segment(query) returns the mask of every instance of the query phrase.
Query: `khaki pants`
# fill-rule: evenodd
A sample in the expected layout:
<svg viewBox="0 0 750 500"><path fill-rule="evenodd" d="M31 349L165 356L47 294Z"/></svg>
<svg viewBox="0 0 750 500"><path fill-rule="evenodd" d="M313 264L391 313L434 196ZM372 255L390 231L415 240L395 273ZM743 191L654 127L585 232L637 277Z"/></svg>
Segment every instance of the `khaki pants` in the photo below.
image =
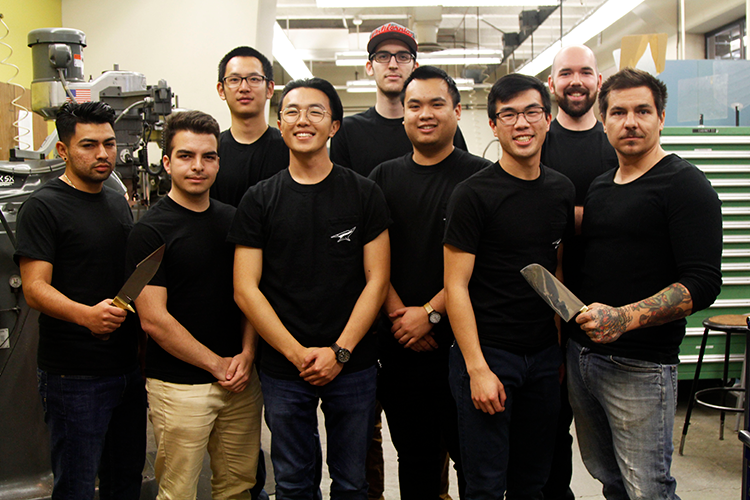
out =
<svg viewBox="0 0 750 500"><path fill-rule="evenodd" d="M212 496L214 500L233 499L250 499L249 489L255 485L260 442L261 412L263 403L258 376L254 369L250 382L242 393L233 393L216 384L177 384L149 378L146 383L149 405L149 418L153 426L157 448L155 464L155 473L159 486L158 500L187 500L196 498L197 486L205 452L209 451L212 474Z"/></svg>

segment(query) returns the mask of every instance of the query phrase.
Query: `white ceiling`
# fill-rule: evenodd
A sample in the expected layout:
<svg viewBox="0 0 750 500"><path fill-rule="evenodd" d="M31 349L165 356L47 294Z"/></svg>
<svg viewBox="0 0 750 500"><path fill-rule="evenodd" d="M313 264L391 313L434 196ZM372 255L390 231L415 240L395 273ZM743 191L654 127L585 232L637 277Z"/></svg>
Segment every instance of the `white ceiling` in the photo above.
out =
<svg viewBox="0 0 750 500"><path fill-rule="evenodd" d="M536 7L483 7L377 8L358 7L357 0L350 1L351 7L320 9L316 6L316 0L277 0L277 20L305 60L314 65L332 65L337 51L365 49L370 30L392 20L418 31L418 42L424 44L418 28L423 20L438 19L437 43L442 48L483 48L503 50L503 34L520 32L519 15L523 10L536 10ZM648 0L589 43L597 54L611 58L611 50L618 47L622 36L629 34L666 32L671 38L677 33L679 0ZM598 7L605 0L562 0L562 9L558 7L508 59L502 72L511 71L558 39L561 32L565 33L583 18ZM686 28L689 33L698 34L705 33L744 16L746 0L686 0ZM361 20L361 25L355 26L355 20ZM562 10L562 28L560 16Z"/></svg>

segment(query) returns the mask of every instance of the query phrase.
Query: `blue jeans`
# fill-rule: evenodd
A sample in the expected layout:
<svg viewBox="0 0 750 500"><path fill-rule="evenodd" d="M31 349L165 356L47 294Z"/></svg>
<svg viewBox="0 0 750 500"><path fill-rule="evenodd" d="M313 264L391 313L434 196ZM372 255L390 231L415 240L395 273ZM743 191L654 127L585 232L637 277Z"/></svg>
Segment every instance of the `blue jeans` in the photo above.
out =
<svg viewBox="0 0 750 500"><path fill-rule="evenodd" d="M675 493L676 481L670 474L673 446L672 440L677 389L677 367L622 357L599 355L571 340L568 346L568 382L571 405L574 412L578 442L584 463L592 476L603 484L603 494L609 500L680 499Z"/></svg>
<svg viewBox="0 0 750 500"><path fill-rule="evenodd" d="M376 370L374 366L364 370L338 376L327 385L316 387L302 380L284 380L271 377L261 372L261 384L265 405L265 418L271 434L271 455L276 483L276 500L311 500L320 497L320 484L321 450L318 432L317 409L319 399L324 414L327 437L327 461L331 478L331 499L367 499L367 482L365 476L365 461L374 424L374 413L376 394Z"/></svg>
<svg viewBox="0 0 750 500"><path fill-rule="evenodd" d="M546 483L551 466L559 405L559 368L562 362L559 346L555 345L531 355L517 355L504 350L483 346L482 351L490 368L503 384L506 394L505 411L490 415L475 408L472 401L470 380L461 351L456 342L450 352L450 386L457 405L460 452L466 484L465 498L469 500L501 499L543 499L541 489Z"/></svg>
<svg viewBox="0 0 750 500"><path fill-rule="evenodd" d="M137 500L140 496L142 478L146 449L146 394L140 370L120 376L82 376L56 375L38 369L38 380L45 421L49 428L54 485L52 500L88 500L94 498L96 477L99 476L99 499L104 500Z"/></svg>

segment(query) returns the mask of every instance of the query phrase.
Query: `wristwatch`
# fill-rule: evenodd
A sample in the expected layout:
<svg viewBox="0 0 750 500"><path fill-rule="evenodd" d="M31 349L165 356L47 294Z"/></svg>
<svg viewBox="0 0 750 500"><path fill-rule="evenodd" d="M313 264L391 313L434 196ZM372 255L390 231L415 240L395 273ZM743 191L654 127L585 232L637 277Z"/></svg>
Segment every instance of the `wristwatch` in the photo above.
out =
<svg viewBox="0 0 750 500"><path fill-rule="evenodd" d="M334 343L331 347L335 354L337 361L343 364L349 361L351 356L351 352L347 349L341 347Z"/></svg>
<svg viewBox="0 0 750 500"><path fill-rule="evenodd" d="M428 315L428 319L431 324L437 324L441 321L442 317L440 313L434 310L434 309L429 302L423 306L426 311Z"/></svg>

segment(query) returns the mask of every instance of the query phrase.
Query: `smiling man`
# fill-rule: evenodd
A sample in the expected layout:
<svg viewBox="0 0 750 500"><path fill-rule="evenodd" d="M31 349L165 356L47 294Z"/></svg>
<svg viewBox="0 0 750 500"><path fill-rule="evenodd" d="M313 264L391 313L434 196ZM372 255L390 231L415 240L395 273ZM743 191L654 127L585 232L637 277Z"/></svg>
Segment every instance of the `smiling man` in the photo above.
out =
<svg viewBox="0 0 750 500"><path fill-rule="evenodd" d="M332 497L366 500L365 458L373 426L376 383L376 338L368 334L387 292L389 280L388 210L380 189L373 182L330 162L325 143L338 131L343 111L340 99L330 82L316 78L291 81L280 97L278 123L291 155L288 168L251 188L243 198L230 231L229 240L237 245L235 259L235 299L261 337L261 377L266 421L271 432L271 452L278 499L317 498L320 494L321 455L316 412L321 400L328 437L327 459L332 481Z"/></svg>
<svg viewBox="0 0 750 500"><path fill-rule="evenodd" d="M564 174L572 181L576 189L576 229L579 234L583 211L583 205L589 186L595 177L617 166L617 157L604 132L602 124L595 117L594 106L602 80L593 51L585 46L574 45L561 49L555 57L548 82L551 93L555 96L559 109L556 118L552 121L542 149L542 163L547 166ZM545 500L573 500L575 496L570 488L572 473L572 448L573 440L570 431L573 416L568 399L566 379L561 381L561 406L554 461L549 480L543 491ZM579 286L583 255L581 237L577 234L567 240L564 248L563 271L566 286L575 292ZM570 329L578 327L574 324L565 322L561 326L561 348L565 348Z"/></svg>
<svg viewBox="0 0 750 500"><path fill-rule="evenodd" d="M507 490L507 498L539 498L550 471L559 402L559 369L562 361L553 311L538 296L519 273L529 263L539 263L553 273L559 270L561 241L573 229L574 187L565 176L540 164L541 148L550 124L550 96L542 83L535 78L511 73L496 82L488 95L489 124L504 150L501 160L456 186L448 206L444 243L446 308L456 340L450 352L449 382L457 406L461 456L466 483L466 498L502 500Z"/></svg>
<svg viewBox="0 0 750 500"><path fill-rule="evenodd" d="M375 78L376 90L376 105L363 112L343 119L341 129L331 141L331 158L334 163L354 170L362 175L366 176L380 163L402 156L412 150L412 146L405 132L403 124L404 110L400 97L405 81L418 65L416 61L418 46L414 33L404 26L392 22L380 26L372 32L367 46L368 58L365 68L367 75ZM454 146L468 150L460 129L456 128Z"/></svg>
<svg viewBox="0 0 750 500"><path fill-rule="evenodd" d="M204 455L208 449L212 473L212 499L251 499L250 489L256 485L262 402L259 379L253 367L257 338L233 300L233 272L234 246L225 239L235 212L233 207L209 198L209 190L219 170L218 142L220 126L212 117L197 110L169 115L163 134L165 144L163 163L173 182L170 192L147 212L136 225L128 241L127 263L130 270L158 247L165 245L163 262L156 274L135 301L143 328L149 335L146 364L149 416L153 426L157 450L154 468L159 487L158 499L195 498Z"/></svg>
<svg viewBox="0 0 750 500"><path fill-rule="evenodd" d="M226 102L231 114L231 127L222 132L219 145L222 169L211 189L211 197L236 207L249 187L285 168L288 162L288 153L278 130L268 126L266 115L266 103L274 94L273 66L267 57L252 47L242 46L234 49L225 55L219 63L217 90L219 97Z"/></svg>
<svg viewBox="0 0 750 500"><path fill-rule="evenodd" d="M445 224L445 206L456 185L492 163L454 147L453 140L461 112L460 95L453 79L438 67L424 66L416 69L407 80L401 95L405 111L404 126L414 151L380 165L369 175L382 189L391 212L391 286L383 310L388 315L379 322L380 348L379 399L385 411L394 445L398 453L400 499L438 499L446 448L457 465L459 489L463 496L463 475L460 466L455 406L448 384L448 355L453 337L444 307L442 241ZM414 421L420 421L419 432L414 431Z"/></svg>
<svg viewBox="0 0 750 500"><path fill-rule="evenodd" d="M102 184L113 172L117 148L113 126L116 112L102 102L68 103L62 106L55 119L60 141L56 144L57 153L65 162L65 173L36 190L21 207L17 222L17 247L14 257L20 265L24 296L30 307L39 310L38 376L46 423L50 432L51 454L54 483L52 499L94 499L98 474L100 498L139 499L146 446L145 392L137 358L138 335L142 334L135 316L111 304L125 278L125 243L134 222L125 197Z"/></svg>
<svg viewBox="0 0 750 500"><path fill-rule="evenodd" d="M590 308L575 319L582 329L571 331L567 362L570 394L582 457L589 472L602 483L606 499L677 499L675 479L670 475L679 347L685 335L685 317L712 304L721 289L722 222L720 200L703 173L688 162L661 149L659 138L664 125L667 87L649 73L626 68L609 78L603 86L598 100L606 133L618 156L619 167L594 179L586 199L582 231L585 251L580 297Z"/></svg>

